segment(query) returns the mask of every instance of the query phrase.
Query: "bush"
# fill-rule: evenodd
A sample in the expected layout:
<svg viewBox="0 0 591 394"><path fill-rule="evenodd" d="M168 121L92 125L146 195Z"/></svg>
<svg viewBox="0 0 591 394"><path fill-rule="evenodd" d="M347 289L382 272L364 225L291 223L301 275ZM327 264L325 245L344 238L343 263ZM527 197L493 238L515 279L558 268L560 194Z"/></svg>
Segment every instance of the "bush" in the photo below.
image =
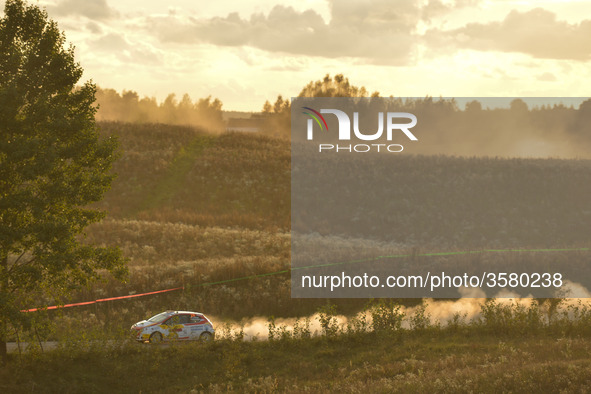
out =
<svg viewBox="0 0 591 394"><path fill-rule="evenodd" d="M433 326L431 325L430 314L426 310L427 304L423 303L416 307L415 312L409 318L410 330L422 330Z"/></svg>
<svg viewBox="0 0 591 394"><path fill-rule="evenodd" d="M400 305L393 301L386 301L382 300L377 303L368 307L368 310L372 317L372 325L373 331L396 331L401 329L403 319L405 318L405 313L401 311L401 305Z"/></svg>
<svg viewBox="0 0 591 394"><path fill-rule="evenodd" d="M528 334L539 331L545 325L543 315L540 310L539 305L536 300L532 300L531 304L527 307L515 301L504 304L499 303L494 299L488 299L481 307L481 322L485 328L495 333Z"/></svg>
<svg viewBox="0 0 591 394"><path fill-rule="evenodd" d="M322 330L322 334L327 337L333 337L339 334L340 329L336 317L336 305L328 303L318 309L319 319Z"/></svg>

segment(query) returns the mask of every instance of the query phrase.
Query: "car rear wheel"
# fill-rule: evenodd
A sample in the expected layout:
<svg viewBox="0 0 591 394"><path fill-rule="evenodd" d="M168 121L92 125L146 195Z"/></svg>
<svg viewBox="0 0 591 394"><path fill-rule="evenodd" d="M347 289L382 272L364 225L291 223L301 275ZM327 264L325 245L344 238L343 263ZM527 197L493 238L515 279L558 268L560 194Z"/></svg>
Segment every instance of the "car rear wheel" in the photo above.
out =
<svg viewBox="0 0 591 394"><path fill-rule="evenodd" d="M161 333L159 332L155 332L150 336L149 341L151 343L161 343L163 338Z"/></svg>
<svg viewBox="0 0 591 394"><path fill-rule="evenodd" d="M208 342L213 340L213 336L212 333L208 332L204 332L200 335L199 340L203 342Z"/></svg>

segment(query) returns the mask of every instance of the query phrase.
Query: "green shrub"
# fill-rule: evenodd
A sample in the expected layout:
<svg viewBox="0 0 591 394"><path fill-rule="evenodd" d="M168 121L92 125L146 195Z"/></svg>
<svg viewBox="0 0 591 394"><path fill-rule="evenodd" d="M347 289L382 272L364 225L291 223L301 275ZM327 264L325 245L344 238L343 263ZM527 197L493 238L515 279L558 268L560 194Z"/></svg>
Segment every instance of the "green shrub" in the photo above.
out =
<svg viewBox="0 0 591 394"><path fill-rule="evenodd" d="M322 335L329 337L333 337L339 334L340 329L336 317L337 312L336 305L329 303L325 305L320 307L318 310L319 317L318 317L322 330Z"/></svg>
<svg viewBox="0 0 591 394"><path fill-rule="evenodd" d="M388 301L380 300L379 302L369 306L368 309L372 317L372 325L373 331L396 331L401 329L402 323L405 317L405 313L401 311L401 305L400 305L393 301Z"/></svg>
<svg viewBox="0 0 591 394"><path fill-rule="evenodd" d="M409 318L409 324L411 330L423 330L433 326L431 322L430 315L426 310L427 305L428 304L424 303L417 306L413 314Z"/></svg>

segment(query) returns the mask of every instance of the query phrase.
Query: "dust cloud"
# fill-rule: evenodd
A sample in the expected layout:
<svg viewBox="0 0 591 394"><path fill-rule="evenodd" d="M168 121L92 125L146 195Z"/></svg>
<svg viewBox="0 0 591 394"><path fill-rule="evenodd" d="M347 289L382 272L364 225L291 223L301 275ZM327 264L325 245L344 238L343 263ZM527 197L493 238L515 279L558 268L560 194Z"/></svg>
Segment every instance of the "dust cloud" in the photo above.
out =
<svg viewBox="0 0 591 394"><path fill-rule="evenodd" d="M431 324L444 327L458 317L465 323L478 320L482 313L482 307L487 300L483 292L477 289L470 289L462 288L461 293L463 298L455 300L444 300L424 299L422 304L411 307L402 306L400 310L405 317L402 323L402 329L411 329L409 317L411 317L425 305L424 314L429 317ZM269 336L269 319L265 317L253 317L239 322L226 320L215 316L210 318L216 328L218 337L232 337L243 331L245 341L258 340L267 340ZM562 289L561 310L566 311L570 315L568 307L583 304L591 299L591 292L580 284L566 281ZM311 336L319 336L322 332L322 327L320 321L320 314L317 313L306 317L294 318L278 318L274 320L276 331L285 330L293 333L295 326L302 327L307 320ZM506 292L500 292L494 300L500 305L529 307L534 299L530 297L519 298L514 294ZM364 318L370 328L373 319L369 312L365 311L353 316L335 315L336 324L344 330L349 323ZM540 308L542 312L548 313L548 304L543 304Z"/></svg>

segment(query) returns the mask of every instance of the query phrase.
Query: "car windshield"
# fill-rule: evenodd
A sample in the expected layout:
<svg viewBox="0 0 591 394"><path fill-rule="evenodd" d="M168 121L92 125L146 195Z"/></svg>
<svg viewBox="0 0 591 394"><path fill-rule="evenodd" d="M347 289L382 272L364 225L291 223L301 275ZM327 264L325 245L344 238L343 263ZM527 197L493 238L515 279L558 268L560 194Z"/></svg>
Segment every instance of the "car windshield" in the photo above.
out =
<svg viewBox="0 0 591 394"><path fill-rule="evenodd" d="M163 312L161 313L156 315L148 319L148 321L155 323L163 320L169 315L167 312Z"/></svg>

